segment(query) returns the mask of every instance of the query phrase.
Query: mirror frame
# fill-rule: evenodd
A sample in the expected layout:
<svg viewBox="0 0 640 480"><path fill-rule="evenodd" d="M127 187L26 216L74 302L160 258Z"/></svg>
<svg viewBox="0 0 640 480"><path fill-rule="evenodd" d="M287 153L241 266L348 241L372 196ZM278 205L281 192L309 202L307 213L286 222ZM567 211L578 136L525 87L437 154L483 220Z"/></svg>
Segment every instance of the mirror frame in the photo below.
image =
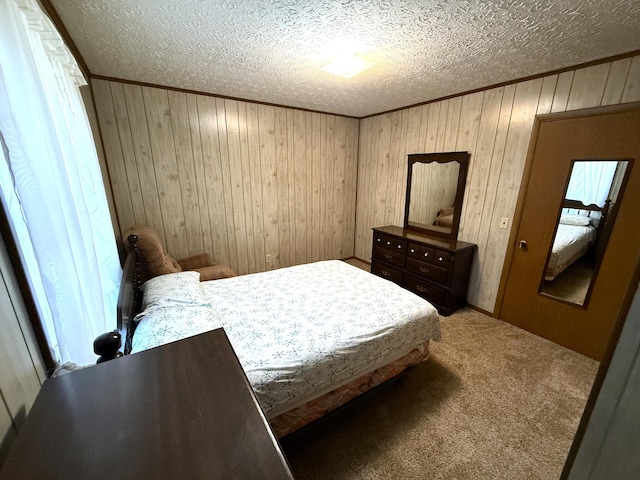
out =
<svg viewBox="0 0 640 480"><path fill-rule="evenodd" d="M404 223L404 228L408 230L415 230L428 233L449 239L451 241L457 240L467 177L470 158L469 152L447 152L443 153L430 153L408 154L408 169L406 193ZM409 224L409 215L413 166L417 163L435 163L433 162L442 163L456 162L460 165L459 169L457 187L454 203L454 215L450 231L441 227L432 226L424 224Z"/></svg>
<svg viewBox="0 0 640 480"><path fill-rule="evenodd" d="M572 159L562 201L556 219L556 223L544 266L543 274L538 289L538 295L563 303L567 305L585 310L588 308L591 296L608 244L611 233L616 221L618 212L629 181L631 170L635 162L634 158L622 157L620 158L598 158ZM603 225L597 228L597 243L595 254L595 262L592 268L591 278L582 303L573 302L545 291L545 272L549 263L557 233L561 215L565 208L600 211L604 208L606 213ZM616 202L610 203L612 199L607 199L603 208L594 204L586 205L582 202L566 198L568 189L576 162L591 162L593 161L608 161L627 162L623 176L616 198Z"/></svg>

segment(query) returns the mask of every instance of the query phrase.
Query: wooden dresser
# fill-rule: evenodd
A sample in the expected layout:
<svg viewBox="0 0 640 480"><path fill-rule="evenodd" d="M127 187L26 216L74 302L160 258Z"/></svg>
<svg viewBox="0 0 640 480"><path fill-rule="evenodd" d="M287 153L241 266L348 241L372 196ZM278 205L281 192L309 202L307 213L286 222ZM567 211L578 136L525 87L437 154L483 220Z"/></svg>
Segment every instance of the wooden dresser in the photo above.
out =
<svg viewBox="0 0 640 480"><path fill-rule="evenodd" d="M377 275L388 279L426 299L436 307L441 315L447 316L456 310L466 305L466 296L473 256L476 248L475 244L459 241L450 242L427 234L395 226L373 227L373 240L371 264L371 272Z"/></svg>
<svg viewBox="0 0 640 480"><path fill-rule="evenodd" d="M0 472L0 480L19 479L175 479L293 479L293 475L224 331L219 329L50 379L45 382Z"/></svg>

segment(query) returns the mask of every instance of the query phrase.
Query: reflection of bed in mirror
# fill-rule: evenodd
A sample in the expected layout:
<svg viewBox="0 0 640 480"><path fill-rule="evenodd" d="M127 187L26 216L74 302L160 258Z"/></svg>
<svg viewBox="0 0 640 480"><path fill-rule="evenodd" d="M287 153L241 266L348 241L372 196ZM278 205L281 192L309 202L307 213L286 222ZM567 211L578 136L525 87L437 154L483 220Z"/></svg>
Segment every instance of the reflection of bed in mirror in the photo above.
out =
<svg viewBox="0 0 640 480"><path fill-rule="evenodd" d="M436 218L433 223L434 226L449 227L449 229L452 225L454 213L454 207L445 208L438 210Z"/></svg>
<svg viewBox="0 0 640 480"><path fill-rule="evenodd" d="M608 200L604 207L600 207L594 204L586 205L580 201L572 200L565 200L562 213L560 217L546 269L544 280L551 281L588 253L592 252L605 223L605 219L609 206Z"/></svg>

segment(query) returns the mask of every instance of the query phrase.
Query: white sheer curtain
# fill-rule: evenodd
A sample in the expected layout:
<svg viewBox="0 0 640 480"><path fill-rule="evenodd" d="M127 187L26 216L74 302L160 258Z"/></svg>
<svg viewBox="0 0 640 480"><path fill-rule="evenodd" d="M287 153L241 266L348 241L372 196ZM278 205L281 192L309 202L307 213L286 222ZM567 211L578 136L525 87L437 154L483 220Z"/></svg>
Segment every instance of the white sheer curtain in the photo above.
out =
<svg viewBox="0 0 640 480"><path fill-rule="evenodd" d="M579 200L586 204L596 204L602 208L608 197L617 166L618 161L575 161L572 169L571 176L567 190L566 199Z"/></svg>
<svg viewBox="0 0 640 480"><path fill-rule="evenodd" d="M53 26L34 0L0 0L0 133L2 137L2 154L0 158L0 195L20 247L23 261L54 358L63 363L89 364L96 361L91 344L97 335L115 328L115 313L120 273L117 251L100 170L90 129L78 87L85 82L78 68Z"/></svg>

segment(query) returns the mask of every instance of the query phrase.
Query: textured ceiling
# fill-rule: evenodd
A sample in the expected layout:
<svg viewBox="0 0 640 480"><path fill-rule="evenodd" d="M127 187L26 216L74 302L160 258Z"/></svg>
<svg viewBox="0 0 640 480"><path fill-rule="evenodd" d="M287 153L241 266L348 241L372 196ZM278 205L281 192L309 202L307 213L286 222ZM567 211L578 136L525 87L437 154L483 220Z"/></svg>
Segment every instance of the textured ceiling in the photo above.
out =
<svg viewBox="0 0 640 480"><path fill-rule="evenodd" d="M176 0L51 0L92 74L211 93L219 95L360 117L640 49L640 1L627 0L367 0L299 1L279 0L221 1ZM350 79L332 76L320 68L353 43L361 56L377 65Z"/></svg>

